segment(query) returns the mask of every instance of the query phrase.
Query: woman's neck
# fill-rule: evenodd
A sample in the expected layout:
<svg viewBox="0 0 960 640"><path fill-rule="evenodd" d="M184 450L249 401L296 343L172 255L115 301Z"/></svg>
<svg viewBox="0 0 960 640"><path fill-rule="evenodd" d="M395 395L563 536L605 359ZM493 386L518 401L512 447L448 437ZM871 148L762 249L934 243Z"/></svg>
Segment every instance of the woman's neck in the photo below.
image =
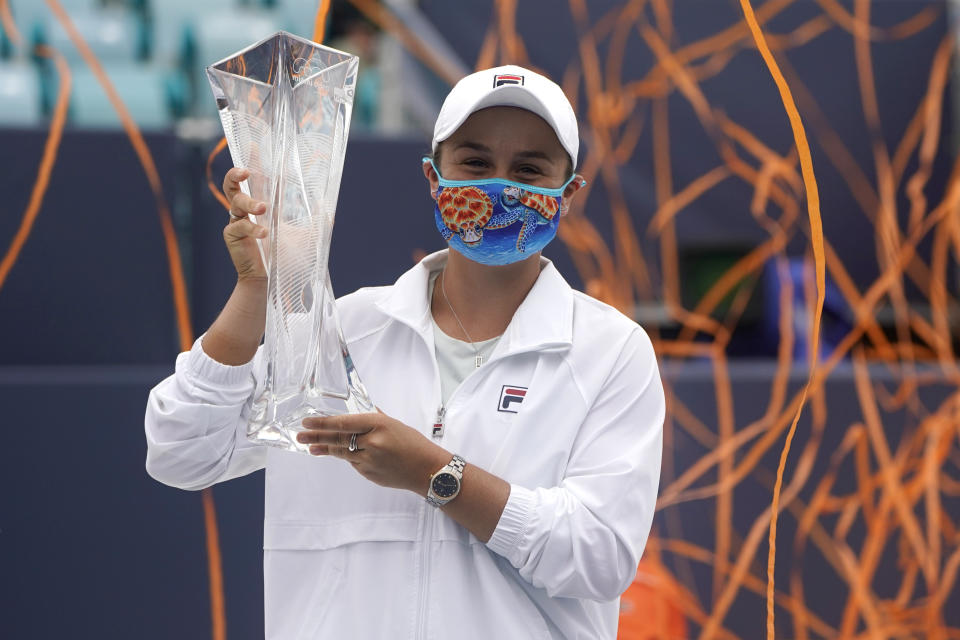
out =
<svg viewBox="0 0 960 640"><path fill-rule="evenodd" d="M444 272L436 279L431 310L435 320L444 333L461 339L476 342L492 338L502 334L520 305L536 281L540 271L540 253L519 262L502 266L489 266L470 261L451 248Z"/></svg>

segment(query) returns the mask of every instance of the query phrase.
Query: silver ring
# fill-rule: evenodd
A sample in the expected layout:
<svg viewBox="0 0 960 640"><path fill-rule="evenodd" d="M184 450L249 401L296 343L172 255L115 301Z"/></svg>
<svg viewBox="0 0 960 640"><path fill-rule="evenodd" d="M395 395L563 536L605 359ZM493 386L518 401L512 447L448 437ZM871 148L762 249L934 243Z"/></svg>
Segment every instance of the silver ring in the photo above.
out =
<svg viewBox="0 0 960 640"><path fill-rule="evenodd" d="M348 452L354 452L358 450L357 443L358 433L353 433L351 436L348 447Z"/></svg>
<svg viewBox="0 0 960 640"><path fill-rule="evenodd" d="M232 222L243 219L241 218L243 217L232 215L232 211L228 211L228 215L230 216Z"/></svg>

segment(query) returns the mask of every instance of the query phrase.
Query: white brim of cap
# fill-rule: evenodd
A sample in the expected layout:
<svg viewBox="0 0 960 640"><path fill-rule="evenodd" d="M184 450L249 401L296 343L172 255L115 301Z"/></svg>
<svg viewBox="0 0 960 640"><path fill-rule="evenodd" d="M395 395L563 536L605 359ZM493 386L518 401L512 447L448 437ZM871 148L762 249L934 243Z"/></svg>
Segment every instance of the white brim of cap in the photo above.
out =
<svg viewBox="0 0 960 640"><path fill-rule="evenodd" d="M574 157L570 149L563 145L563 139L560 134L558 124L552 117L548 108L536 96L521 85L506 85L493 90L485 94L470 107L463 110L461 117L457 120L446 123L442 130L435 133L431 149L436 152L438 144L451 136L466 120L469 116L481 109L498 106L510 106L522 108L532 112L544 119L552 128L561 144L567 152L569 156ZM577 159L573 158L574 167Z"/></svg>

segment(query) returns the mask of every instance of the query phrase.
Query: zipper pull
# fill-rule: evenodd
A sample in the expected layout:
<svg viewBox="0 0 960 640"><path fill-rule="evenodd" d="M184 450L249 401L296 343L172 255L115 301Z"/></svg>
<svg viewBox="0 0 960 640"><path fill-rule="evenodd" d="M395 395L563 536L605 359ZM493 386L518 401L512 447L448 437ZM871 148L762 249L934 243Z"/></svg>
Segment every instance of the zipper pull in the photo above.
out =
<svg viewBox="0 0 960 640"><path fill-rule="evenodd" d="M445 409L443 405L441 404L437 411L436 419L432 429L432 436L437 439L442 438L444 431L444 421Z"/></svg>

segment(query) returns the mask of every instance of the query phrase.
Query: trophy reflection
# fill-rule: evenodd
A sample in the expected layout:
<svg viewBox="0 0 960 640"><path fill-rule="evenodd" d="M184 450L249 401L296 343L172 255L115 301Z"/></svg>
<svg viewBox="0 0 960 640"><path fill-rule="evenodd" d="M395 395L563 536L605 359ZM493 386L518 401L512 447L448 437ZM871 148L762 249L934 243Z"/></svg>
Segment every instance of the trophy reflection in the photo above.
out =
<svg viewBox="0 0 960 640"><path fill-rule="evenodd" d="M267 211L254 219L269 230L266 238L257 241L268 276L268 296L262 366L248 428L248 439L288 450L306 452L308 447L295 441L304 416L376 411L351 360L339 326L328 268L328 258L358 70L358 58L282 31L206 68L234 165L249 170L249 178L240 186L246 194L267 203Z"/></svg>

